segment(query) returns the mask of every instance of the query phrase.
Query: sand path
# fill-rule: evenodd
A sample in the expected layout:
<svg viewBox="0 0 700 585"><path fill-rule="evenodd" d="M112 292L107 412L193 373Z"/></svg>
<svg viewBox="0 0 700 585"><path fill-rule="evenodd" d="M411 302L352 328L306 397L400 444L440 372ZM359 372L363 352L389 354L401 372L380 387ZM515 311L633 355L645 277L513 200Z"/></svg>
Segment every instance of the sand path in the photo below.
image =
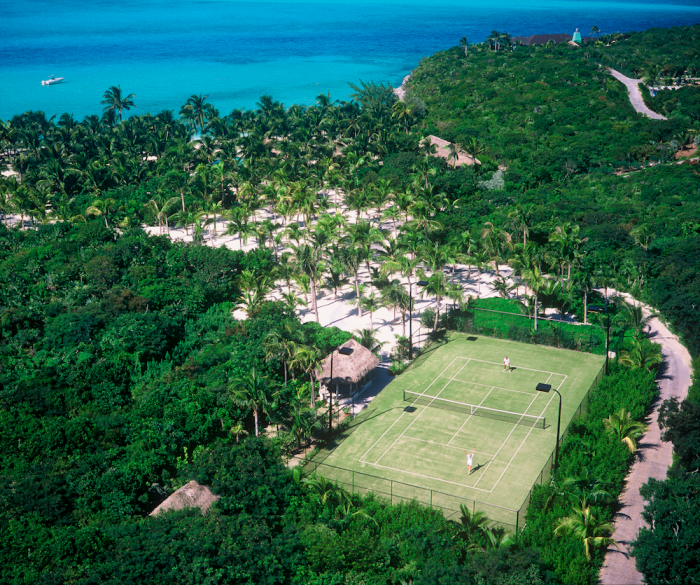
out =
<svg viewBox="0 0 700 585"><path fill-rule="evenodd" d="M639 492L640 487L652 477L661 480L666 479L667 471L672 462L672 444L661 441L661 433L658 423L658 411L662 402L672 397L686 398L691 379L691 358L689 352L657 317L651 321L649 335L652 341L661 344L664 360L658 376L660 394L654 405L647 433L639 441L639 457L635 462L626 480L626 486L621 496L622 508L615 521L615 531L612 536L620 546L619 552L614 548L608 549L600 576L602 585L643 585L642 574L637 571L634 558L629 556L629 546L635 539L639 530L646 525L641 516L645 503ZM622 294L630 303L633 299L628 294ZM647 315L651 312L646 306Z"/></svg>
<svg viewBox="0 0 700 585"><path fill-rule="evenodd" d="M644 103L639 86L642 80L640 79L631 79L616 71L611 69L608 69L611 75L623 83L628 89L630 101L635 110L652 119L663 120L667 120L667 118L649 109Z"/></svg>

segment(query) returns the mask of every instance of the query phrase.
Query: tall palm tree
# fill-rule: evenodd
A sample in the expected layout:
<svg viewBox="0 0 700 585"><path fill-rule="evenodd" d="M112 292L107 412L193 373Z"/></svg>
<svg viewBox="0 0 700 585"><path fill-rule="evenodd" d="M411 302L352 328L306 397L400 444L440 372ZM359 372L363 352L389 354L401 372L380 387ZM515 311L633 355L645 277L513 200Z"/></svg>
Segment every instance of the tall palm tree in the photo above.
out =
<svg viewBox="0 0 700 585"><path fill-rule="evenodd" d="M499 275L499 262L502 250L507 249L512 249L512 239L510 234L503 230L495 226L490 222L485 222L485 227L482 231L481 235L484 246L491 256L491 258L494 263L494 267L497 275Z"/></svg>
<svg viewBox="0 0 700 585"><path fill-rule="evenodd" d="M541 272L539 265L533 265L523 272L523 279L527 285L532 290L534 297L534 330L537 331L538 301L538 296L541 290L545 287L547 280Z"/></svg>
<svg viewBox="0 0 700 585"><path fill-rule="evenodd" d="M636 440L644 435L648 427L641 422L632 420L631 413L627 412L623 407L621 410L610 415L607 419L603 419L603 421L606 431L615 438L626 444L631 452L635 452L637 448Z"/></svg>
<svg viewBox="0 0 700 585"><path fill-rule="evenodd" d="M106 106L103 109L104 112L112 111L118 113L118 120L122 121L122 114L123 110L129 110L133 107L136 107L133 99L135 96L134 94L122 95L122 91L119 84L116 86L112 86L104 93L102 102L100 103Z"/></svg>
<svg viewBox="0 0 700 585"><path fill-rule="evenodd" d="M370 321L370 328L374 331L373 322L373 314L384 305L383 304L379 296L373 291L367 296L361 296L353 300L352 303L360 307L369 313ZM365 285L360 286L362 292Z"/></svg>
<svg viewBox="0 0 700 585"><path fill-rule="evenodd" d="M191 126L193 130L203 132L206 121L217 116L216 110L212 104L206 103L207 96L193 94L187 100L180 110L180 117L184 120Z"/></svg>
<svg viewBox="0 0 700 585"><path fill-rule="evenodd" d="M296 353L291 363L292 367L299 368L306 373L309 377L311 388L311 398L310 407L315 410L315 405L316 401L315 394L315 380L317 380L317 373L321 371L323 359L319 350L315 347L307 345L300 345L297 349ZM319 388L320 390L320 381Z"/></svg>
<svg viewBox="0 0 700 585"><path fill-rule="evenodd" d="M613 545L620 550L615 540L606 535L612 533L615 527L610 523L596 518L590 506L581 505L581 508L574 508L569 516L561 519L557 522L556 527L554 532L557 537L563 534L570 534L582 542L587 560L591 560L591 554L593 549L605 546Z"/></svg>
<svg viewBox="0 0 700 585"><path fill-rule="evenodd" d="M98 199L93 201L92 205L86 209L86 215L93 215L102 216L104 219L106 227L109 228L108 219L109 212L116 207L116 200L112 198L106 198L103 200Z"/></svg>
<svg viewBox="0 0 700 585"><path fill-rule="evenodd" d="M459 44L459 46L464 48L465 54L465 58L468 54L468 50L469 46L468 40L466 36L464 36L460 39Z"/></svg>
<svg viewBox="0 0 700 585"><path fill-rule="evenodd" d="M440 312L440 305L443 298L447 297L451 288L446 276L443 271L437 271L427 278L427 283L423 289L422 295L428 295L436 297L436 309L433 330L437 330Z"/></svg>
<svg viewBox="0 0 700 585"><path fill-rule="evenodd" d="M316 284L323 270L323 265L321 259L321 248L310 244L302 244L296 247L292 246L294 260L299 270L308 276L310 280L312 300L312 306L316 319L317 323L320 322L317 301L317 293Z"/></svg>
<svg viewBox="0 0 700 585"><path fill-rule="evenodd" d="M580 226L567 222L559 226L557 226L554 233L550 235L549 241L554 243L558 248L562 261L562 281L564 266L568 267L567 279L570 279L572 265L577 256L580 246L588 240L588 238L579 238Z"/></svg>
<svg viewBox="0 0 700 585"><path fill-rule="evenodd" d="M266 376L260 375L254 367L249 373L243 376L237 377L230 382L229 389L233 401L240 407L253 409L255 424L255 436L259 437L259 411L266 412L272 405L272 401L274 397L273 391L275 383Z"/></svg>

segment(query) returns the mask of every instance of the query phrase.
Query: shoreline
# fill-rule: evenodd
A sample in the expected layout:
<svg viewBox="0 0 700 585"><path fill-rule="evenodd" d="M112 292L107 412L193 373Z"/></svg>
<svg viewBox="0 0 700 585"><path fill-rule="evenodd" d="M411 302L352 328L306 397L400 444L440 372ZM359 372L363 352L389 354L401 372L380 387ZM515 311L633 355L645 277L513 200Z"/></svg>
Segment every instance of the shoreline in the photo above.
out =
<svg viewBox="0 0 700 585"><path fill-rule="evenodd" d="M408 80L409 80L411 76L413 71L410 71L403 79L401 84L398 88L394 88L394 93L399 100L404 100L407 92L406 84Z"/></svg>

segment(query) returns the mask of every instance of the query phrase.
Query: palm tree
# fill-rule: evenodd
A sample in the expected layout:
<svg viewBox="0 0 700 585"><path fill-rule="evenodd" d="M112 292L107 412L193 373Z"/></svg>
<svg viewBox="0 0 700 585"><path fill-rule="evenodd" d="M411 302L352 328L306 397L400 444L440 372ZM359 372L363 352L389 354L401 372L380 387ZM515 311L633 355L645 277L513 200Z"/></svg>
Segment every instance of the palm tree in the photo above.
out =
<svg viewBox="0 0 700 585"><path fill-rule="evenodd" d="M448 159L452 159L453 163L453 168L456 168L456 164L458 160L459 156L460 150L458 145L454 143L449 143L448 148Z"/></svg>
<svg viewBox="0 0 700 585"><path fill-rule="evenodd" d="M549 241L554 242L558 249L562 260L562 282L564 266L568 266L568 272L567 279L571 278L571 270L572 264L577 257L580 246L588 240L588 238L579 239L580 226L567 222L559 226L557 226L554 233L550 235Z"/></svg>
<svg viewBox="0 0 700 585"><path fill-rule="evenodd" d="M297 367L309 375L311 390L311 400L310 407L315 410L315 384L314 380L317 379L316 373L321 371L323 359L318 349L313 346L302 345L298 347L295 355L292 360L291 365L295 368ZM320 390L320 381L319 388Z"/></svg>
<svg viewBox="0 0 700 585"><path fill-rule="evenodd" d="M249 373L243 376L237 377L232 381L229 387L233 401L241 408L249 408L253 410L255 422L255 436L259 437L259 411L266 412L271 407L273 395L272 393L275 383L267 377L259 374L254 367Z"/></svg>
<svg viewBox="0 0 700 585"><path fill-rule="evenodd" d="M129 110L133 107L136 107L133 101L134 94L129 94L126 96L122 96L122 91L119 85L115 86L111 86L104 94L101 104L106 105L103 109L104 112L118 112L118 118L120 122L122 119L122 114L123 110Z"/></svg>
<svg viewBox="0 0 700 585"><path fill-rule="evenodd" d="M563 534L570 534L582 542L584 547L586 557L590 562L592 549L612 545L619 549L615 540L605 535L613 532L614 528L611 523L597 519L589 506L582 505L582 508L574 508L569 516L559 520L554 532L557 537Z"/></svg>
<svg viewBox="0 0 700 585"><path fill-rule="evenodd" d="M103 200L98 199L93 201L92 205L86 209L86 215L93 215L102 216L104 219L106 227L109 228L108 219L108 214L116 205L115 199L110 198L106 198Z"/></svg>
<svg viewBox="0 0 700 585"><path fill-rule="evenodd" d="M631 347L620 351L619 362L622 365L634 369L643 369L648 372L655 366L659 364L663 361L663 357L661 353L660 346L655 344L643 343L636 339L631 341Z"/></svg>
<svg viewBox="0 0 700 585"><path fill-rule="evenodd" d="M489 519L483 512L479 511L472 514L468 507L464 504L460 504L460 509L462 514L459 521L450 520L449 523L457 528L456 537L460 538L468 543L472 543L476 535L482 534L487 530L487 526Z"/></svg>
<svg viewBox="0 0 700 585"><path fill-rule="evenodd" d="M607 419L603 419L603 423L608 433L615 438L626 444L631 452L635 452L637 448L636 440L644 435L648 427L641 422L632 420L631 413L627 412L623 407L621 410L610 415Z"/></svg>
<svg viewBox="0 0 700 585"><path fill-rule="evenodd" d="M459 46L464 48L465 54L465 58L468 54L468 50L469 46L467 37L463 36L460 40L459 42Z"/></svg>
<svg viewBox="0 0 700 585"><path fill-rule="evenodd" d="M510 234L499 228L494 226L491 222L484 222L486 227L482 230L481 237L485 248L489 253L494 263L496 274L500 275L498 263L503 249L512 249L512 239Z"/></svg>
<svg viewBox="0 0 700 585"><path fill-rule="evenodd" d="M328 268L328 275L325 280L324 287L334 292L334 300L337 299L338 290L349 283L349 278L345 274L345 267L340 262L336 254L330 255L333 259Z"/></svg>
<svg viewBox="0 0 700 585"><path fill-rule="evenodd" d="M534 330L537 331L538 300L538 294L543 289L546 284L547 280L542 273L538 265L533 265L523 272L523 279L527 285L532 290L534 297Z"/></svg>
<svg viewBox="0 0 700 585"><path fill-rule="evenodd" d="M242 421L237 421L229 430L229 434L235 437L237 443L239 443L239 439L240 437L248 435L248 432L244 428Z"/></svg>
<svg viewBox="0 0 700 585"><path fill-rule="evenodd" d="M321 421L315 418L315 411L312 409L299 403L294 403L291 408L289 421L291 429L291 433L297 441L297 448L301 448L301 441L310 435L312 430L320 430L322 427Z"/></svg>
<svg viewBox="0 0 700 585"><path fill-rule="evenodd" d="M373 323L373 313L380 309L383 305L379 296L373 291L367 296L361 296L351 301L351 303L360 307L369 313L370 321L370 329L374 330ZM361 285L360 289L362 294L365 285Z"/></svg>
<svg viewBox="0 0 700 585"><path fill-rule="evenodd" d="M486 543L486 549L499 549L506 548L516 543L513 535L507 533L504 527L493 527L485 531L485 534L487 538Z"/></svg>
<svg viewBox="0 0 700 585"><path fill-rule="evenodd" d="M504 299L508 297L508 293L515 289L517 285L509 283L507 278L501 275L499 275L490 286Z"/></svg>
<svg viewBox="0 0 700 585"><path fill-rule="evenodd" d="M650 314L645 316L641 305L631 305L627 303L623 303L627 313L626 317L626 325L634 332L635 336L641 336L646 328L654 318L659 316L656 314Z"/></svg>
<svg viewBox="0 0 700 585"><path fill-rule="evenodd" d="M423 289L422 295L431 295L436 297L436 309L433 330L437 330L440 312L440 306L442 299L446 297L450 292L451 288L446 276L442 271L435 272L427 279L427 283Z"/></svg>
<svg viewBox="0 0 700 585"><path fill-rule="evenodd" d="M314 245L302 244L298 247L292 246L295 262L300 271L309 277L311 286L312 306L316 319L317 323L320 322L317 303L316 283L322 272L323 266L320 256L321 254L321 248Z"/></svg>
<svg viewBox="0 0 700 585"><path fill-rule="evenodd" d="M353 332L357 337L360 344L361 345L369 350L376 355L383 345L384 345L388 342L380 342L377 337L378 329L360 329Z"/></svg>
<svg viewBox="0 0 700 585"><path fill-rule="evenodd" d="M586 505L587 502L607 502L612 501L613 497L606 489L607 483L592 475L591 471L587 467L583 469L580 475L565 478L562 483L562 487L570 496Z"/></svg>
<svg viewBox="0 0 700 585"><path fill-rule="evenodd" d="M186 121L192 128L196 132L198 128L200 132L204 132L205 120L211 119L217 116L216 109L210 104L206 103L207 96L193 94L187 100L180 110L180 117Z"/></svg>

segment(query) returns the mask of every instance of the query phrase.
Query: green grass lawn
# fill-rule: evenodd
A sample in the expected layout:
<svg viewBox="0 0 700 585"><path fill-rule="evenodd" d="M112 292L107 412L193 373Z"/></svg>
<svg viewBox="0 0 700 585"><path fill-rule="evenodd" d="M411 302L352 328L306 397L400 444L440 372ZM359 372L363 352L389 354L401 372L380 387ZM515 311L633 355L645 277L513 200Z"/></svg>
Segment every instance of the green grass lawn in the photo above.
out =
<svg viewBox="0 0 700 585"><path fill-rule="evenodd" d="M495 522L514 528L516 516L554 449L557 428L558 398L555 392L545 393L535 391L537 383L544 382L559 390L563 397L561 428L564 432L605 362L602 356L478 336L475 341L469 341L466 334L454 333L441 342L433 345L376 397L347 435L332 452L319 454L323 462L317 473L340 482L348 489L360 492L373 491L395 500L415 498L424 503L443 507L448 515L458 514L460 503L484 512ZM545 418L545 429L404 402L404 391L421 393L427 396ZM471 476L467 472L467 460L464 452L477 448ZM503 372L503 357L510 357L512 372Z"/></svg>

